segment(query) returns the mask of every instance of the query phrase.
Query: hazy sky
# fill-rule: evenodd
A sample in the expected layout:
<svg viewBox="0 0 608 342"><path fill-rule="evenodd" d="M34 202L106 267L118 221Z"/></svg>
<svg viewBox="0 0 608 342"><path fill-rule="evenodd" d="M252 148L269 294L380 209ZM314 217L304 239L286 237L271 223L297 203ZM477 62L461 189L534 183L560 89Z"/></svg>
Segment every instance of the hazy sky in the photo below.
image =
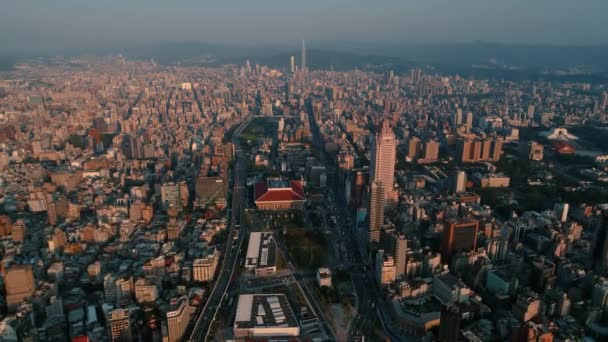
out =
<svg viewBox="0 0 608 342"><path fill-rule="evenodd" d="M302 38L310 42L340 40L368 42L372 41L434 43L455 43L482 40L502 43L601 45L608 45L608 0L278 0L57 0L3 0L0 6L0 50L90 47L104 47L137 43L176 42L193 41L236 44L297 44Z"/></svg>

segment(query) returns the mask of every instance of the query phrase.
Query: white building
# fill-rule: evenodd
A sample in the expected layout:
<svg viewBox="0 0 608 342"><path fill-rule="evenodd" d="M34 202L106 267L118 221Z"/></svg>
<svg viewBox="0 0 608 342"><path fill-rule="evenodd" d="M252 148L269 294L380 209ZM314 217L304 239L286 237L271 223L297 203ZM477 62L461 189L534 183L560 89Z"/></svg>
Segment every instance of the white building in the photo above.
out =
<svg viewBox="0 0 608 342"><path fill-rule="evenodd" d="M209 247L207 250L207 254L202 258L195 259L193 263L193 269L192 276L194 281L202 282L206 282L214 279L215 273L217 268L219 257L219 253L215 247Z"/></svg>
<svg viewBox="0 0 608 342"><path fill-rule="evenodd" d="M246 256L245 269L252 272L257 276L266 276L275 274L277 269L276 264L276 243L272 234L267 232L251 232Z"/></svg>
<svg viewBox="0 0 608 342"><path fill-rule="evenodd" d="M297 337L300 333L300 327L290 306L285 295L281 294L245 294L239 296L234 326L234 334L235 338L262 338L269 339L275 337Z"/></svg>

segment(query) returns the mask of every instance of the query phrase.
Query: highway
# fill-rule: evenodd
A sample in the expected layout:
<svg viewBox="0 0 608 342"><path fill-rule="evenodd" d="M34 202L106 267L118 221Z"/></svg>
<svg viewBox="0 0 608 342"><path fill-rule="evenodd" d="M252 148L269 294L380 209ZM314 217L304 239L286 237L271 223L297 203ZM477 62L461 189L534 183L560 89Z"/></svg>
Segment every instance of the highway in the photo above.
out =
<svg viewBox="0 0 608 342"><path fill-rule="evenodd" d="M236 269L243 239L245 234L243 229L238 229L243 221L244 210L247 200L246 185L247 169L247 156L240 148L240 136L243 131L253 119L254 115L249 115L236 130L232 137L232 142L236 149L236 159L233 174L234 178L231 208L232 208L228 236L219 273L208 298L196 321L189 339L189 341L200 341L207 340L210 328L225 296ZM234 249L233 244L239 247Z"/></svg>

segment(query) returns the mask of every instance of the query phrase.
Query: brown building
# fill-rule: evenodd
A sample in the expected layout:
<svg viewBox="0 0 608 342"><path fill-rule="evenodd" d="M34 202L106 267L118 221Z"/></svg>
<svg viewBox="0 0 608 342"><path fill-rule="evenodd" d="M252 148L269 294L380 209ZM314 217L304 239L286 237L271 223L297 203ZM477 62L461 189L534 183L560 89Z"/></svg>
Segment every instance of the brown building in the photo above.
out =
<svg viewBox="0 0 608 342"><path fill-rule="evenodd" d="M6 271L5 280L6 302L9 311L13 311L26 299L31 297L35 289L35 283L31 265L18 265L10 268Z"/></svg>
<svg viewBox="0 0 608 342"><path fill-rule="evenodd" d="M452 219L448 219L445 223L443 234L442 245L441 249L442 259L448 260L454 254L458 252L465 251L463 252L474 251L476 248L477 236L479 223L477 220L469 218L456 218Z"/></svg>
<svg viewBox="0 0 608 342"><path fill-rule="evenodd" d="M12 236L13 241L21 243L23 242L26 234L26 226L23 220L17 220L12 226L11 234Z"/></svg>
<svg viewBox="0 0 608 342"><path fill-rule="evenodd" d="M457 156L461 162L465 163L470 162L494 161L499 161L502 154L503 142L502 138L498 137L498 138L477 139L460 138L457 142Z"/></svg>

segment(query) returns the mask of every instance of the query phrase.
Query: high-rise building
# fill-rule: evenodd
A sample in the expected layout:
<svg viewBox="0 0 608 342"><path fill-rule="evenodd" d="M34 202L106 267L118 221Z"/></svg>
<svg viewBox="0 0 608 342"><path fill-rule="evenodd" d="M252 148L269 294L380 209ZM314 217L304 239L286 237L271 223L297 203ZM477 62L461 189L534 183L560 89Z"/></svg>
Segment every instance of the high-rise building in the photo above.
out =
<svg viewBox="0 0 608 342"><path fill-rule="evenodd" d="M384 250L379 250L376 259L376 277L380 287L385 286L390 284L395 281L396 275L396 267L394 257L385 253Z"/></svg>
<svg viewBox="0 0 608 342"><path fill-rule="evenodd" d="M608 92L604 91L603 93L602 91L602 96L600 106L600 110L605 111L608 106Z"/></svg>
<svg viewBox="0 0 608 342"><path fill-rule="evenodd" d="M34 275L33 277L32 265L20 265L14 266L8 269L4 278L5 286L7 308L11 312L26 299L32 297L35 288Z"/></svg>
<svg viewBox="0 0 608 342"><path fill-rule="evenodd" d="M195 259L193 263L193 271L192 276L194 281L201 282L206 282L214 279L215 274L219 258L219 254L218 250L214 247L210 247L205 250L205 255L201 258Z"/></svg>
<svg viewBox="0 0 608 342"><path fill-rule="evenodd" d="M188 298L184 296L179 299L175 298L171 300L170 306L166 312L166 327L163 327L163 336L167 337L166 342L179 342L183 340L186 331L191 318L192 308L189 304Z"/></svg>
<svg viewBox="0 0 608 342"><path fill-rule="evenodd" d="M415 160L413 159L417 158L420 147L420 139L416 137L411 137L408 142L408 149L407 154L406 156L408 161Z"/></svg>
<svg viewBox="0 0 608 342"><path fill-rule="evenodd" d="M11 231L12 238L14 242L19 242L19 243L23 242L26 232L26 226L24 221L22 220L17 220L12 226L12 233Z"/></svg>
<svg viewBox="0 0 608 342"><path fill-rule="evenodd" d="M419 164L421 162L426 163L430 163L434 162L438 160L439 148L439 144L437 141L433 140L429 140L424 143L424 147L422 160L419 160Z"/></svg>
<svg viewBox="0 0 608 342"><path fill-rule="evenodd" d="M453 189L454 193L462 193L466 191L467 180L467 176L465 171L459 170L454 175L454 179L453 184L454 188Z"/></svg>
<svg viewBox="0 0 608 342"><path fill-rule="evenodd" d="M132 341L132 333L130 323L130 315L128 309L115 309L108 314L107 320L107 324L110 341L115 342L128 342Z"/></svg>
<svg viewBox="0 0 608 342"><path fill-rule="evenodd" d="M379 242L380 238L380 231L381 227L384 222L384 209L386 201L384 196L384 192L383 185L381 181L376 181L372 183L370 191L369 221L368 242Z"/></svg>
<svg viewBox="0 0 608 342"><path fill-rule="evenodd" d="M306 49L305 42L306 41L302 40L301 60L301 70L304 74L307 70L306 61Z"/></svg>
<svg viewBox="0 0 608 342"><path fill-rule="evenodd" d="M295 73L295 57L292 55L290 58L290 71L292 74Z"/></svg>
<svg viewBox="0 0 608 342"><path fill-rule="evenodd" d="M515 305L512 306L512 311L516 318L523 322L527 322L540 314L540 300L538 294L531 291L526 291L518 295Z"/></svg>
<svg viewBox="0 0 608 342"><path fill-rule="evenodd" d="M447 305L443 305L441 311L439 333L439 340L443 342L455 342L460 341L460 328L462 319L462 315L460 307L458 304L449 304Z"/></svg>
<svg viewBox="0 0 608 342"><path fill-rule="evenodd" d="M535 107L534 105L530 105L528 106L527 115L527 119L529 120L533 120L534 116Z"/></svg>
<svg viewBox="0 0 608 342"><path fill-rule="evenodd" d="M473 119L474 121L473 113L471 112L467 112L466 119L466 128L470 130L473 126Z"/></svg>
<svg viewBox="0 0 608 342"><path fill-rule="evenodd" d="M569 204L567 203L556 203L554 207L554 212L555 210L556 217L559 221L563 223L567 221L568 217L569 209Z"/></svg>
<svg viewBox="0 0 608 342"><path fill-rule="evenodd" d="M394 133L389 124L388 121L383 121L380 132L375 135L371 157L370 174L370 184L378 181L382 182L384 198L386 199L389 192L393 191L394 179L394 175L396 152L396 139Z"/></svg>
<svg viewBox="0 0 608 342"><path fill-rule="evenodd" d="M395 229L385 229L381 231L380 247L388 254L394 256L396 270L395 268L396 275L395 273L396 278L399 278L405 275L407 256L407 240L405 235L400 233Z"/></svg>
<svg viewBox="0 0 608 342"><path fill-rule="evenodd" d="M499 161L502 155L503 143L503 139L499 137L498 138L478 139L472 139L462 138L457 141L457 156L461 162L465 163L470 162L495 161Z"/></svg>
<svg viewBox="0 0 608 342"><path fill-rule="evenodd" d="M457 108L457 109L454 120L454 126L458 127L462 122L463 118L463 113L461 108Z"/></svg>
<svg viewBox="0 0 608 342"><path fill-rule="evenodd" d="M448 260L454 254L458 252L465 252L474 251L476 248L478 228L479 224L477 220L469 218L455 218L446 220L443 233L442 246L441 251L442 255L442 259L444 258Z"/></svg>

